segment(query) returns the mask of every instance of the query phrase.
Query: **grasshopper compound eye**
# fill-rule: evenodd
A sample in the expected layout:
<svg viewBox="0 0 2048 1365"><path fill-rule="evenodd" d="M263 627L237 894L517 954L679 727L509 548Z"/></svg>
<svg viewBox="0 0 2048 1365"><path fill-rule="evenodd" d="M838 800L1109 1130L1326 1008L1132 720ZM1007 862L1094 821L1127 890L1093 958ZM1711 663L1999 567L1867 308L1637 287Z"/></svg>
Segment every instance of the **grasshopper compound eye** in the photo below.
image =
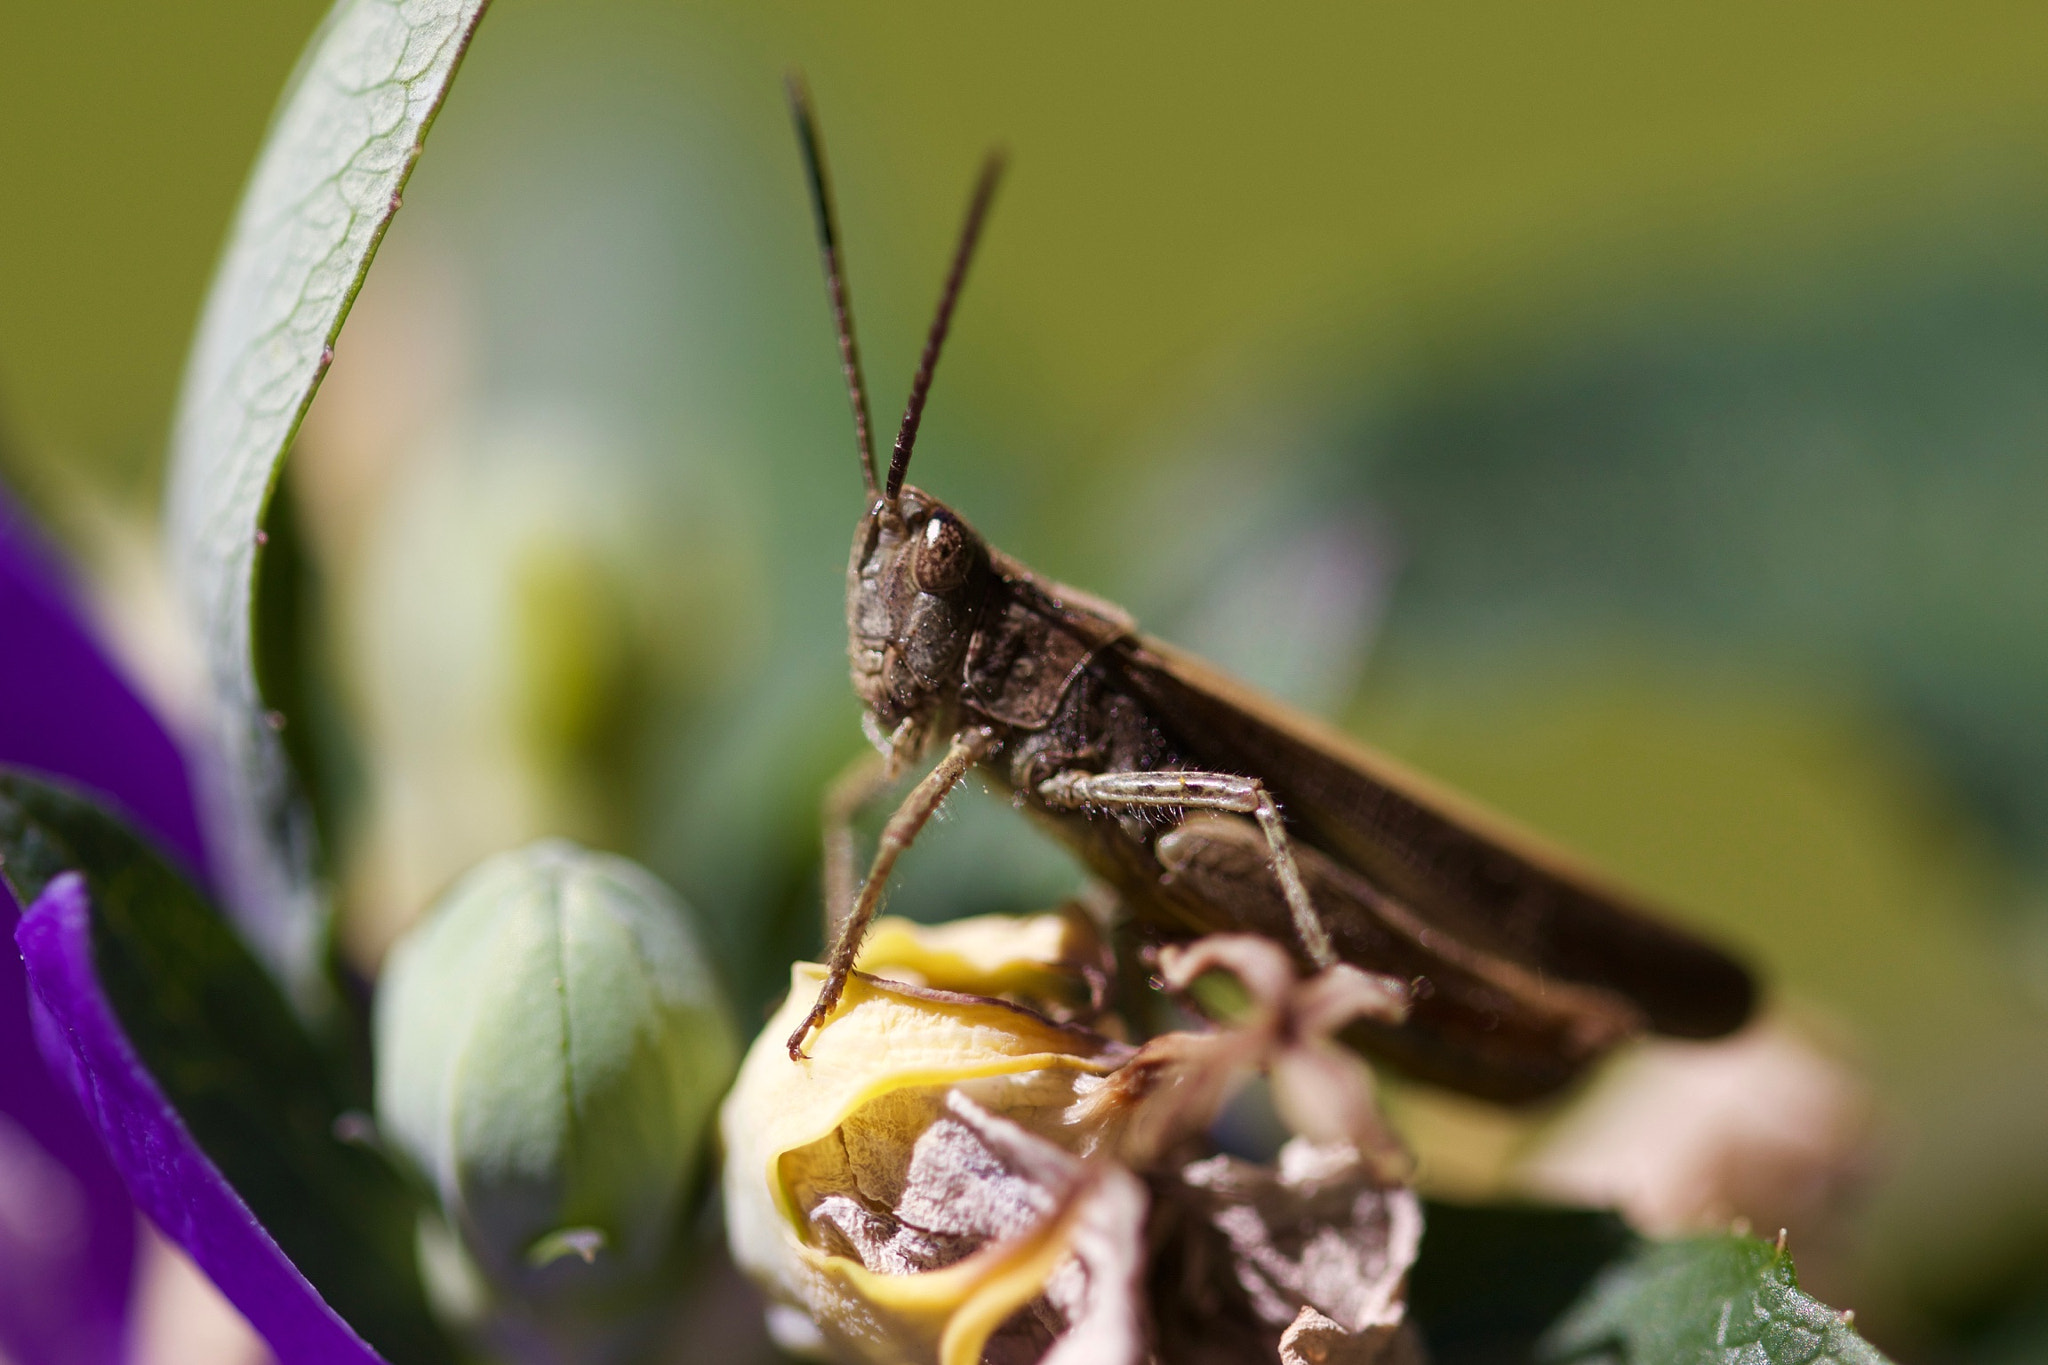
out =
<svg viewBox="0 0 2048 1365"><path fill-rule="evenodd" d="M969 538L956 519L939 512L929 519L916 540L912 564L914 581L921 591L941 595L955 591L964 585L973 567L974 555Z"/></svg>

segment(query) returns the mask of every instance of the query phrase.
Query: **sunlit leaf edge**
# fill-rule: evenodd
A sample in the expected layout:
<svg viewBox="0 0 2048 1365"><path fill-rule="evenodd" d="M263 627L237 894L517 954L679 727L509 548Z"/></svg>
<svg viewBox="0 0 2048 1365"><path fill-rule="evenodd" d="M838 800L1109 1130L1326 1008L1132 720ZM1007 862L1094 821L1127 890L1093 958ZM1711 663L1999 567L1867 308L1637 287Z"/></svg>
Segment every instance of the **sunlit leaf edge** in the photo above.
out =
<svg viewBox="0 0 2048 1365"><path fill-rule="evenodd" d="M200 321L173 423L166 537L181 594L201 641L214 706L213 729L219 759L205 775L230 912L267 966L283 980L302 1010L319 1007L326 914L317 879L314 830L257 683L254 649L255 581L263 517L291 443L332 358L335 343L488 0L339 0L312 39L281 100L236 215Z"/></svg>

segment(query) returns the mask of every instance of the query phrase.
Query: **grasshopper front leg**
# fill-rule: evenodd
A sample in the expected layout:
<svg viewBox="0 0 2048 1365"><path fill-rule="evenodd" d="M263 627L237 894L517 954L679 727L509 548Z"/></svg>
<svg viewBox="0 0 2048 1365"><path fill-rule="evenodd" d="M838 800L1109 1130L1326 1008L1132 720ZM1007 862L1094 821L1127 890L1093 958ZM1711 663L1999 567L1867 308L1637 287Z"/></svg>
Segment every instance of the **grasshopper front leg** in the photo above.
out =
<svg viewBox="0 0 2048 1365"><path fill-rule="evenodd" d="M825 935L832 940L856 896L854 818L897 779L915 756L920 739L914 720L905 719L888 738L885 752L866 751L847 765L828 787L821 809L822 851L822 907Z"/></svg>
<svg viewBox="0 0 2048 1365"><path fill-rule="evenodd" d="M1311 902L1296 863L1277 803L1259 779L1221 773L1177 771L1092 773L1068 769L1039 784L1038 795L1052 807L1070 809L1206 809L1252 815L1265 836L1276 875L1302 945L1318 968L1334 967L1339 960L1327 930Z"/></svg>
<svg viewBox="0 0 2048 1365"><path fill-rule="evenodd" d="M840 925L827 963L828 975L815 1004L786 1044L791 1060L803 1060L802 1044L812 1029L822 1024L841 997L867 929L879 909L886 884L896 862L962 778L994 745L994 733L983 726L956 732L943 759L912 790L885 824L868 874Z"/></svg>

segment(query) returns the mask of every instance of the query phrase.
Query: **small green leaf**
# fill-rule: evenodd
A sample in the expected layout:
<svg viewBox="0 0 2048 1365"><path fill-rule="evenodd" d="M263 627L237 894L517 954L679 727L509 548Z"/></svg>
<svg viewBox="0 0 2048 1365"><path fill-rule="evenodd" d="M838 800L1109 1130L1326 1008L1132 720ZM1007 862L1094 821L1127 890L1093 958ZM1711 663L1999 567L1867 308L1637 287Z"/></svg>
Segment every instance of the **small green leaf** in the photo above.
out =
<svg viewBox="0 0 2048 1365"><path fill-rule="evenodd" d="M202 636L224 763L216 787L232 821L223 851L231 911L257 951L305 1009L319 1001L326 907L315 879L315 835L255 675L253 616L260 527L286 451L331 360L334 343L487 0L339 0L312 41L281 102L233 224L184 376L172 440L167 537L184 597Z"/></svg>
<svg viewBox="0 0 2048 1365"><path fill-rule="evenodd" d="M85 797L21 773L0 769L0 866L25 907L61 872L83 872L91 895L94 969L130 1043L197 1142L286 1254L336 1312L396 1365L447 1361L451 1351L426 1306L412 1251L417 1204L384 1159L345 1137L353 1097L246 946L197 891L126 826Z"/></svg>
<svg viewBox="0 0 2048 1365"><path fill-rule="evenodd" d="M543 1268L562 1258L573 1255L579 1257L586 1264L594 1263L598 1254L605 1249L608 1240L602 1230L588 1227L559 1229L542 1237L529 1248L526 1254L526 1263L533 1268Z"/></svg>
<svg viewBox="0 0 2048 1365"><path fill-rule="evenodd" d="M1715 1236L1649 1245L1601 1274L1583 1299L1547 1335L1538 1352L1545 1362L1612 1361L1627 1365L1889 1365L1885 1357L1855 1333L1852 1316L1834 1310L1799 1290L1791 1256L1780 1248L1747 1236Z"/></svg>

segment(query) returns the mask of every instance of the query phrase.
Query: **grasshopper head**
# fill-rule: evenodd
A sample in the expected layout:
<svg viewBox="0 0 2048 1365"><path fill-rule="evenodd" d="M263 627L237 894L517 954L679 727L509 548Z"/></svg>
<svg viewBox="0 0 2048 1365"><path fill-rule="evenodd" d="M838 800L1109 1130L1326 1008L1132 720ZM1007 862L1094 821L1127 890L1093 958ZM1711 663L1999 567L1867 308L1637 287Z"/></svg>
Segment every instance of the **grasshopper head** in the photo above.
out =
<svg viewBox="0 0 2048 1365"><path fill-rule="evenodd" d="M878 498L857 527L847 574L847 612L851 674L858 695L885 734L907 719L929 722L956 704L962 684L962 663L979 622L992 577L988 545L956 512L913 486L902 487L894 503Z"/></svg>

